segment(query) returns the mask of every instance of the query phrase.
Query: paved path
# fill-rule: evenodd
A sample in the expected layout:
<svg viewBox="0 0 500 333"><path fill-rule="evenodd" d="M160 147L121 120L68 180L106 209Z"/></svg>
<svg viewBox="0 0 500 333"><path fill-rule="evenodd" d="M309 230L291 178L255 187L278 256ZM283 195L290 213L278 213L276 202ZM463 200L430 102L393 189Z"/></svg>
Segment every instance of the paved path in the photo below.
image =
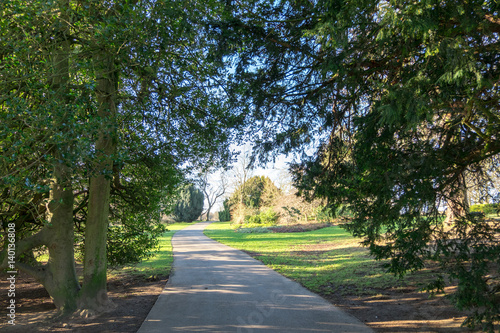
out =
<svg viewBox="0 0 500 333"><path fill-rule="evenodd" d="M242 252L216 242L203 235L203 229L211 222L201 222L177 232L172 239L174 254L174 263L173 274L138 332L142 333L165 332L301 332L371 332L373 331L353 317L343 312L320 297L310 292L294 282L284 277Z"/></svg>

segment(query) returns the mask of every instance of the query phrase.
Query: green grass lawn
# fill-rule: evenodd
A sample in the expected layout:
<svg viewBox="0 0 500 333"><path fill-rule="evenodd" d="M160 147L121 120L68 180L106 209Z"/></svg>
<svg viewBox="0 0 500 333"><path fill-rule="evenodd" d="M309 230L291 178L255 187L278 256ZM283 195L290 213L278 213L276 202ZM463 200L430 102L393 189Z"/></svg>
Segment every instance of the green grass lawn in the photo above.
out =
<svg viewBox="0 0 500 333"><path fill-rule="evenodd" d="M204 232L207 236L232 247L245 251L271 268L283 275L296 281L314 292L326 294L336 292L361 295L377 294L380 289L407 287L409 283L414 285L417 280L415 276L401 280L390 274L385 272L382 262L374 260L369 254L368 250L359 245L359 240L337 226L329 227L313 231L290 233L239 233L234 231L229 222L212 223ZM422 275L418 280L422 280Z"/></svg>
<svg viewBox="0 0 500 333"><path fill-rule="evenodd" d="M166 275L170 274L173 261L173 257L171 241L173 235L178 231L194 223L186 223L174 223L167 226L168 231L167 231L159 238L159 251L155 253L152 257L137 264L110 270L110 276L124 274L140 275L149 277Z"/></svg>

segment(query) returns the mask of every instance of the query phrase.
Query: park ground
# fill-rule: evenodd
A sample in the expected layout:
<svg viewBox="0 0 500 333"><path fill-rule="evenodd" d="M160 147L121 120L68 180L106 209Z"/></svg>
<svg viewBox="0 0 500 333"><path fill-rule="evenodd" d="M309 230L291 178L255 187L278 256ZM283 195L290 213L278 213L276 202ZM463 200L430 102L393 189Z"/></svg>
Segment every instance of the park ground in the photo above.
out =
<svg viewBox="0 0 500 333"><path fill-rule="evenodd" d="M152 307L168 279L169 270L162 268L171 264L171 254L170 239L175 230L171 230L162 240L162 248L158 255L147 262L137 266L119 270L111 271L108 285L110 297L115 306L108 311L92 318L75 318L62 322L56 322L49 320L56 310L44 289L30 277L20 274L16 282L16 297L19 306L17 310L16 326L8 326L5 308L3 305L0 312L0 331L8 332L136 332ZM421 292L415 283L392 283L391 278L385 278L383 283L374 283L372 287L366 285L360 289L347 282L340 286L336 280L335 285L308 286L309 288L345 311L353 315L377 331L382 332L473 332L459 326L465 318L466 313L458 311L442 296L429 298L428 294ZM312 241L315 235L326 235L330 229L337 233L336 229L328 228L308 232L255 234L238 233L227 228L227 224L218 224L206 233L211 237L236 246L245 238L250 247L269 237L285 237L307 235L308 243L295 246L292 253L295 258L306 258L308 262L316 260L319 264L328 260L327 254L336 252L332 243ZM298 277L292 273L286 272L286 266L282 261L278 266L268 263L273 268L303 284L307 284L313 280ZM266 248L261 247L261 251L244 250L249 254L266 263ZM379 276L378 272L364 272L359 270L355 273L362 279ZM2 278L0 289L6 291L7 281ZM364 249L349 249L363 256ZM172 229L180 229L184 225L178 225ZM370 266L358 265L366 270ZM281 256L274 254L274 258Z"/></svg>

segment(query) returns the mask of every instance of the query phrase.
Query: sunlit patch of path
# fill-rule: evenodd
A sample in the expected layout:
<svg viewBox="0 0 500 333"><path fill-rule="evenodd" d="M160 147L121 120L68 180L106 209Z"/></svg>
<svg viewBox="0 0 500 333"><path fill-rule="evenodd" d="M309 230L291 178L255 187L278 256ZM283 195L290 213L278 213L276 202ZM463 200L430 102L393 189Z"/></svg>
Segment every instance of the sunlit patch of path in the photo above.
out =
<svg viewBox="0 0 500 333"><path fill-rule="evenodd" d="M343 312L320 297L310 292L296 283L282 276L246 254L210 239L203 234L203 229L211 222L201 222L177 232L172 239L174 254L173 274L162 293L138 332L142 333L163 332L354 332L371 332L373 331L355 318Z"/></svg>

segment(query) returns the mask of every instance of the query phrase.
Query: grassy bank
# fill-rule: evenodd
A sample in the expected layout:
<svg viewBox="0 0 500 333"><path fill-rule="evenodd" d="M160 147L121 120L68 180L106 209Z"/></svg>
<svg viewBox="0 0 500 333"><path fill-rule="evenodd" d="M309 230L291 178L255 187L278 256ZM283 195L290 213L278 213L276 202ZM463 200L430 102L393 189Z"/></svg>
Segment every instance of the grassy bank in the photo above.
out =
<svg viewBox="0 0 500 333"><path fill-rule="evenodd" d="M383 266L383 262L375 261L369 254L368 250L359 245L359 240L337 226L329 227L313 231L289 233L246 233L236 232L231 227L229 222L211 224L204 232L207 236L232 247L245 251L279 273L298 282L310 290L324 294L337 292L349 294L367 295L375 294L381 289L406 287L409 283L416 284L416 276L401 280L386 272ZM419 281L423 282L423 276L420 274Z"/></svg>
<svg viewBox="0 0 500 333"><path fill-rule="evenodd" d="M174 223L167 226L168 231L165 232L159 239L159 251L155 253L152 257L137 264L118 268L110 271L110 276L124 274L140 275L150 277L169 275L170 273L173 261L173 257L171 241L173 235L178 231L192 224L193 223Z"/></svg>

